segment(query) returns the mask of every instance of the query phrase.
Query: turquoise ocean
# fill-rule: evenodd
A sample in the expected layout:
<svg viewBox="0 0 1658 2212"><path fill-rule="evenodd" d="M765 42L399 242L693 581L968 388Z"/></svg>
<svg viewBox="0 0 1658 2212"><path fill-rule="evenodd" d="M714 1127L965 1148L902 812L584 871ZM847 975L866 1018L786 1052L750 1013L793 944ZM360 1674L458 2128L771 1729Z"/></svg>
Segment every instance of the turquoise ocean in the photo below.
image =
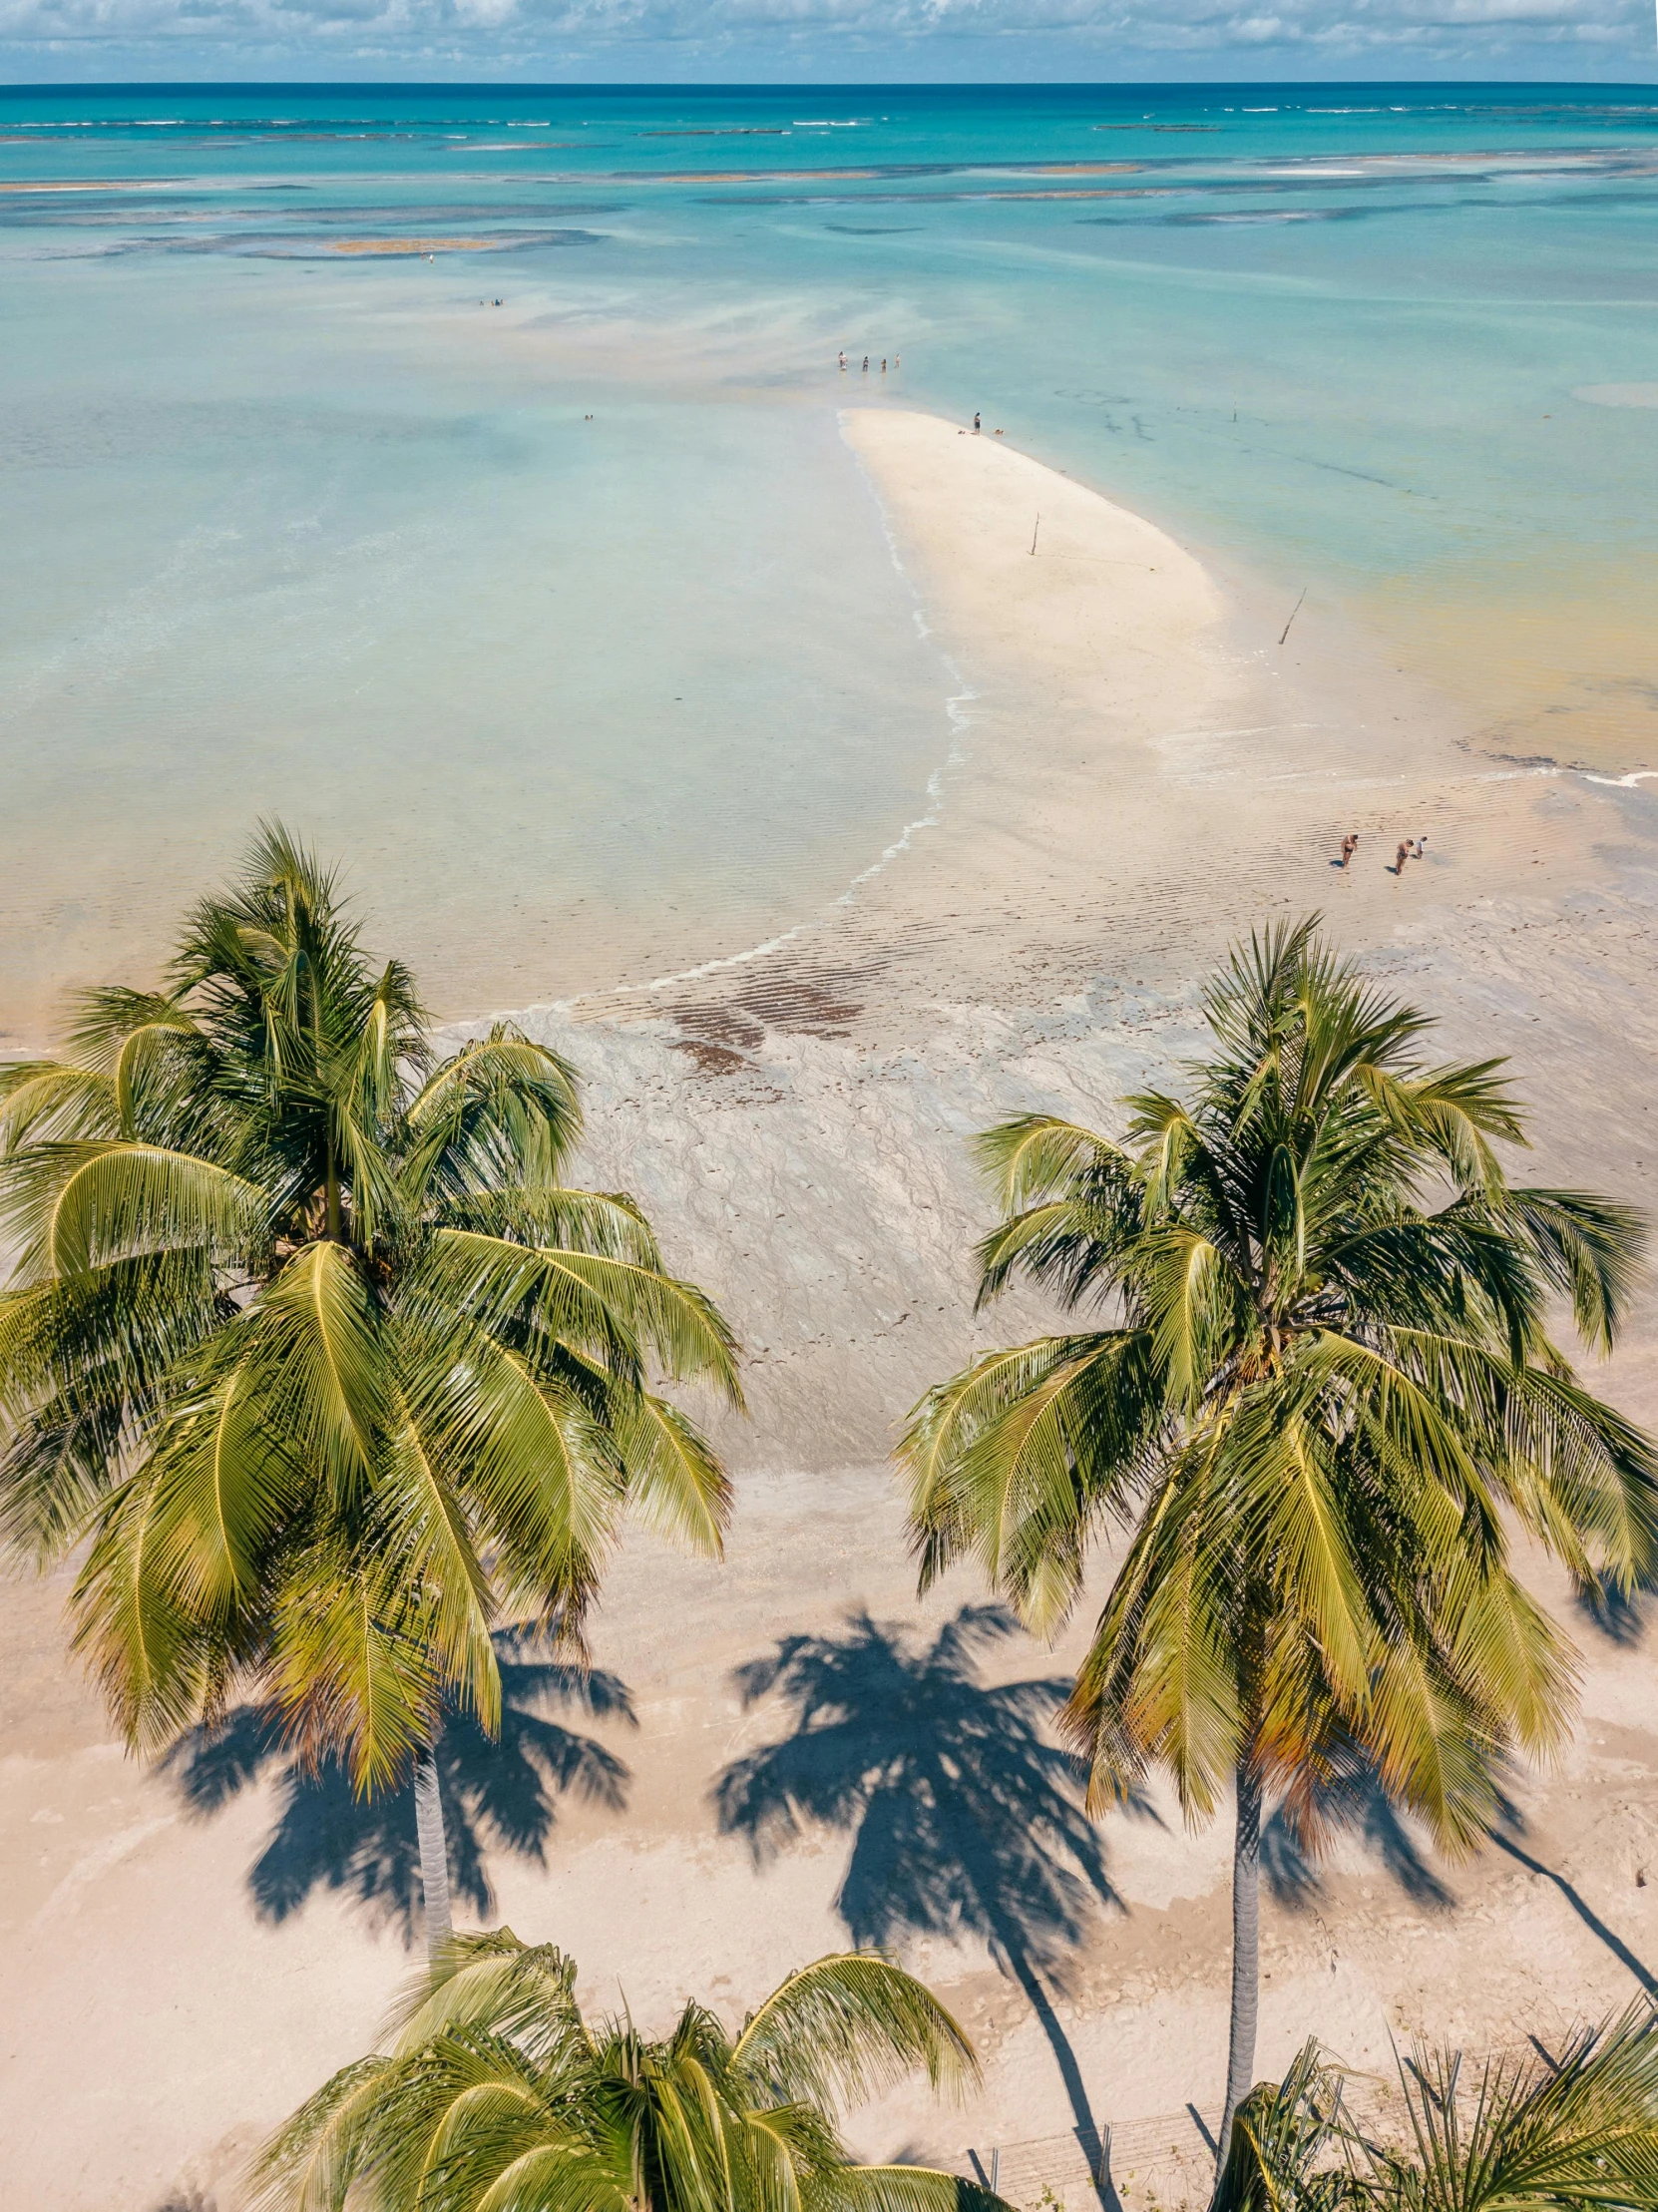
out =
<svg viewBox="0 0 1658 2212"><path fill-rule="evenodd" d="M0 1042L44 1035L66 985L151 974L172 913L229 861L256 815L279 812L349 863L348 880L448 1013L551 999L729 958L828 908L943 803L972 715L837 429L837 408L869 398L971 416L1291 599L1305 586L1461 697L1489 749L1630 769L1658 758L1658 87L562 89L350 86L0 90Z"/></svg>

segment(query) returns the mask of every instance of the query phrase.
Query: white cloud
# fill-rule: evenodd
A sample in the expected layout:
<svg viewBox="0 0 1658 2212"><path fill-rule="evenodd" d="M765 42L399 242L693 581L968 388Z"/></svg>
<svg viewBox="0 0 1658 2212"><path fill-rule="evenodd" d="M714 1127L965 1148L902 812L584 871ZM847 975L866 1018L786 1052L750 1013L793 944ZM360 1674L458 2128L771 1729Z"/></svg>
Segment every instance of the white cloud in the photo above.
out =
<svg viewBox="0 0 1658 2212"><path fill-rule="evenodd" d="M48 74L115 75L114 56L150 75L189 63L188 74L270 75L278 58L297 65L297 75L373 74L527 73L541 59L554 75L678 76L763 78L770 60L782 75L926 77L996 73L999 55L1008 75L1099 76L1226 75L1229 56L1254 75L1269 73L1273 56L1319 75L1389 75L1391 55L1398 74L1538 74L1555 65L1567 77L1593 61L1596 74L1654 74L1652 0L1280 0L1270 13L1218 0L0 0L0 68L28 77L27 56L57 58Z"/></svg>

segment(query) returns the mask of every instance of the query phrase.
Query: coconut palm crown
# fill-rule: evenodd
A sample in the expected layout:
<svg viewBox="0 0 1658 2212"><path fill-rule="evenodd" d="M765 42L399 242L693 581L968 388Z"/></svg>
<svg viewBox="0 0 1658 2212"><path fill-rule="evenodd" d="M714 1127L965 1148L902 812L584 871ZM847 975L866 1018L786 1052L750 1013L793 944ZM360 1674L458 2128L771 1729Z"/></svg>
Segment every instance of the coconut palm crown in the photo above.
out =
<svg viewBox="0 0 1658 2212"><path fill-rule="evenodd" d="M978 2076L973 2052L961 2028L923 1986L875 1953L832 1955L789 1977L733 2034L706 2006L689 2001L663 2038L646 2038L628 2017L585 2019L575 1996L576 1965L552 1947L528 1947L507 1930L454 1941L400 2007L391 2049L343 2068L295 2114L262 2153L260 2201L272 2212L1007 2212L1000 2199L956 2175L913 2165L857 2165L840 2137L835 2113L921 2070L938 2089L958 2090Z"/></svg>
<svg viewBox="0 0 1658 2212"><path fill-rule="evenodd" d="M1189 1069L1185 1094L1130 1097L1120 1139L1036 1113L1004 1124L979 1142L1006 1216L982 1246L982 1303L1024 1273L1091 1324L986 1356L921 1402L905 1441L913 1535L926 1585L956 1559L972 1555L1036 1630L1055 1631L1078 1596L1090 1544L1114 1524L1126 1540L1064 1718L1101 1809L1159 1764L1196 1822L1233 1786L1238 1822L1233 2039L1226 2119L1252 2080L1256 1881L1263 1796L1278 1795L1311 1842L1331 1785L1359 1759L1450 1848L1471 1847L1496 1812L1499 1761L1511 1745L1546 1752L1565 1726L1574 1674L1569 1646L1511 1570L1513 1528L1549 1548L1590 1592L1604 1573L1629 1586L1658 1556L1658 1472L1650 1442L1579 1383L1548 1329L1560 1301L1591 1348L1611 1348L1639 1249L1639 1218L1605 1198L1510 1183L1493 1146L1524 1141L1523 1119L1495 1061L1448 1066L1426 1056L1430 1019L1369 986L1304 923L1251 939L1207 990L1211 1056Z"/></svg>
<svg viewBox="0 0 1658 2212"><path fill-rule="evenodd" d="M1456 2050L1426 2045L1397 2054L1400 2102L1361 2125L1346 2100L1346 2076L1309 2041L1280 2083L1258 2083L1243 2103L1210 2212L1631 2212L1658 2202L1658 2015L1644 1998L1612 2020L1574 2030L1554 2055L1531 2049L1494 2054L1469 2065Z"/></svg>
<svg viewBox="0 0 1658 2212"><path fill-rule="evenodd" d="M401 1779L451 1698L496 1726L500 1692L490 1628L507 1611L574 1639L623 1511L717 1552L727 1508L725 1480L707 1443L651 1380L698 1380L739 1403L732 1336L704 1294L665 1272L651 1229L630 1199L566 1187L563 1172L583 1124L572 1068L505 1024L435 1065L423 1010L405 967L372 967L325 871L281 828L265 828L236 888L196 908L161 992L103 989L83 997L65 1058L12 1067L0 1078L0 1200L16 1263L0 1305L0 1505L7 1537L47 1560L91 1540L72 1597L77 1634L132 1745L154 1748L248 1685L278 1701L298 1744L346 1760L364 1790Z"/></svg>

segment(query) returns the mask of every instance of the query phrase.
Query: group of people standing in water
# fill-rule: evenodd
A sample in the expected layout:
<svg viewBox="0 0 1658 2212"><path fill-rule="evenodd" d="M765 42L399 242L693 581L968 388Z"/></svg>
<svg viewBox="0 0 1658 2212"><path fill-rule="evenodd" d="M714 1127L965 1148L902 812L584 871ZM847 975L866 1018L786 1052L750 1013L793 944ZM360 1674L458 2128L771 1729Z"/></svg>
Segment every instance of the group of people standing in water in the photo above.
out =
<svg viewBox="0 0 1658 2212"><path fill-rule="evenodd" d="M838 368L841 373L849 372L849 360L842 348L838 353ZM866 375L872 372L872 356L866 353L862 358L861 373ZM974 434L980 434L982 429L981 413L975 411L972 427ZM885 375L889 372L889 357L880 357L878 374ZM890 360L890 367L895 372L901 368L901 356L895 353ZM1343 867L1347 866L1346 849L1344 845ZM993 435L1000 437L1004 434L999 427Z"/></svg>

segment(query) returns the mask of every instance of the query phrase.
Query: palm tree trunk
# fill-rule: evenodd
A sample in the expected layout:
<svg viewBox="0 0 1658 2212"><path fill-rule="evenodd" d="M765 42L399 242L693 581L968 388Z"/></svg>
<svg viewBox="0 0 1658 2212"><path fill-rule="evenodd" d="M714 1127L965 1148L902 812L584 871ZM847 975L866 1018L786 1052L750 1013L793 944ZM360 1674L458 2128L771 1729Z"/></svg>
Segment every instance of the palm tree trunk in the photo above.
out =
<svg viewBox="0 0 1658 2212"><path fill-rule="evenodd" d="M1233 1961L1229 2052L1225 2105L1217 2142L1217 2174L1224 2167L1232 2122L1237 2108L1252 2087L1257 2027L1259 1973L1258 1941L1261 1792L1259 1773L1247 1759L1238 1768L1236 1780L1236 1830L1233 1876Z"/></svg>
<svg viewBox="0 0 1658 2212"><path fill-rule="evenodd" d="M435 1751L429 1747L421 1752L415 1771L415 1799L416 1821L424 1899L424 1919L429 1964L435 1965L450 1943L452 1931L447 1849Z"/></svg>

